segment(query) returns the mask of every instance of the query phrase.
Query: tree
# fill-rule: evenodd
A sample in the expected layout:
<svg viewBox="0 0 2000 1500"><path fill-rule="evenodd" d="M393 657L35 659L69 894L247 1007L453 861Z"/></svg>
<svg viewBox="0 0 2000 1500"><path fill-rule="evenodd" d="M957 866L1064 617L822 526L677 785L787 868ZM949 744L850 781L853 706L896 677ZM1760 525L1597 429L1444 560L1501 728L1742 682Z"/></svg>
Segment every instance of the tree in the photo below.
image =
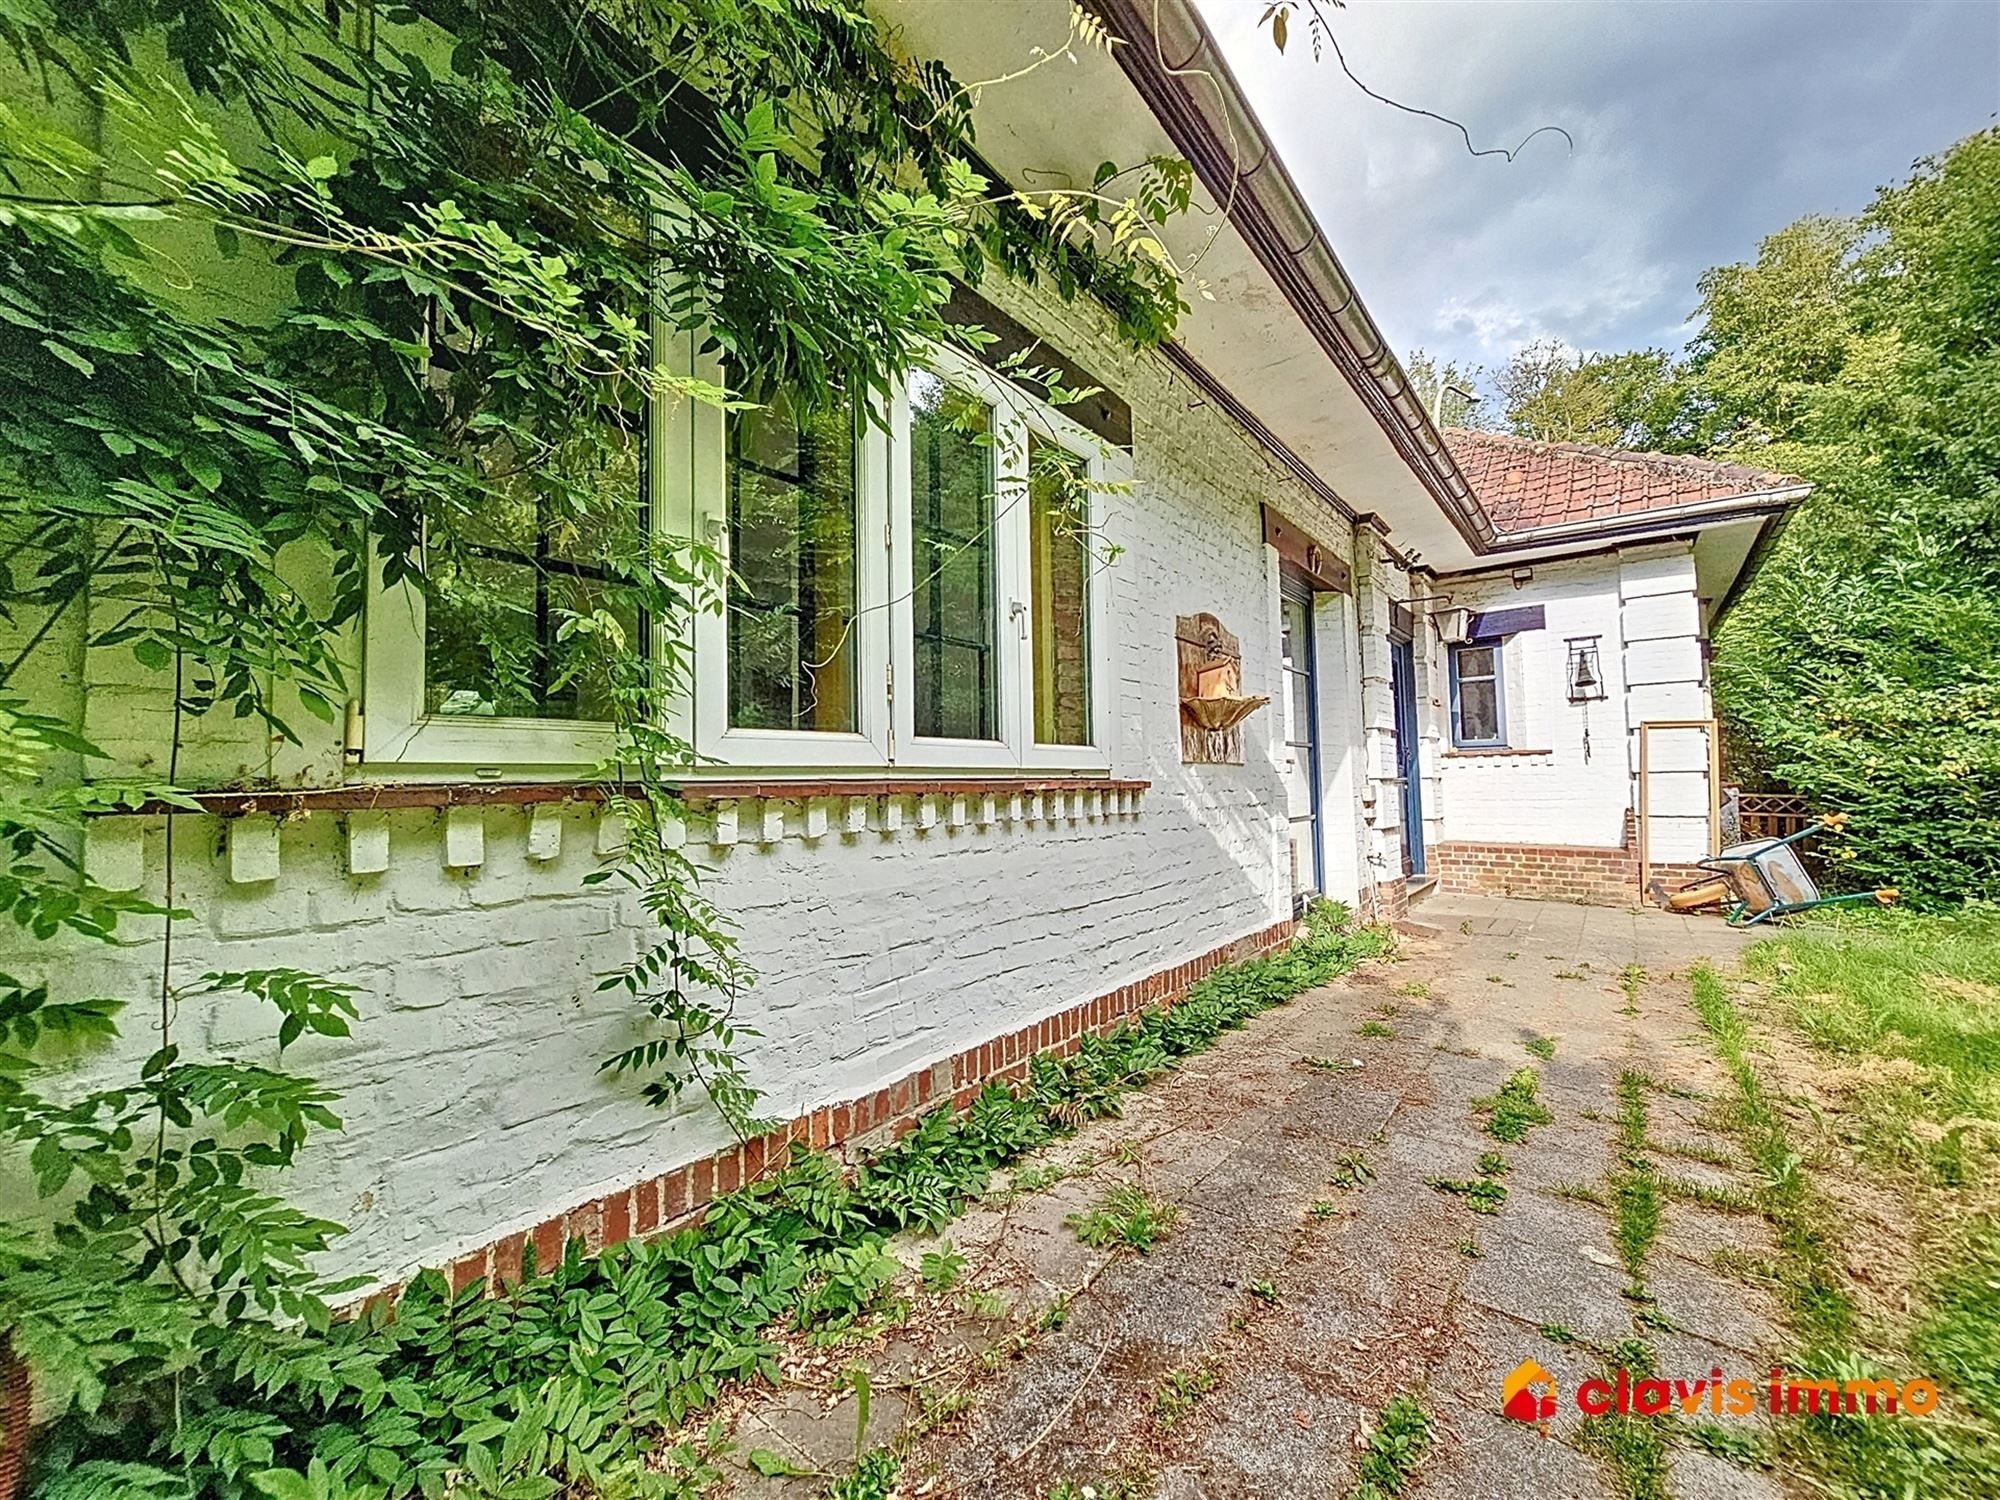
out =
<svg viewBox="0 0 2000 1500"><path fill-rule="evenodd" d="M1651 350L1614 354L1583 354L1553 339L1529 343L1513 355L1494 378L1508 431L1522 437L1653 451L1682 452L1694 448L1700 427L1686 369L1664 350Z"/></svg>
<svg viewBox="0 0 2000 1500"><path fill-rule="evenodd" d="M2000 585L2000 131L1987 130L1920 165L1909 182L1883 190L1861 221L1803 220L1765 241L1754 265L1723 268L1703 279L1707 324L1698 341L1700 369L1733 444L1817 484L1718 632L1717 701L1780 781L1855 818L1854 878L1901 888L1919 901L1994 895L2000 888Z"/></svg>
<svg viewBox="0 0 2000 1500"><path fill-rule="evenodd" d="M1439 426L1481 429L1491 429L1496 419L1476 394L1487 373L1481 366L1461 366L1447 359L1441 366L1431 354L1421 348L1412 352L1403 366L1411 388ZM1464 392L1476 393L1469 398Z"/></svg>
<svg viewBox="0 0 2000 1500"><path fill-rule="evenodd" d="M1706 446L1740 448L1800 437L1815 392L1836 377L1845 364L1858 310L1851 303L1859 273L1853 256L1862 228L1857 220L1808 216L1764 239L1755 262L1713 268L1699 279L1701 331L1690 343L1691 373L1708 404L1704 437Z"/></svg>

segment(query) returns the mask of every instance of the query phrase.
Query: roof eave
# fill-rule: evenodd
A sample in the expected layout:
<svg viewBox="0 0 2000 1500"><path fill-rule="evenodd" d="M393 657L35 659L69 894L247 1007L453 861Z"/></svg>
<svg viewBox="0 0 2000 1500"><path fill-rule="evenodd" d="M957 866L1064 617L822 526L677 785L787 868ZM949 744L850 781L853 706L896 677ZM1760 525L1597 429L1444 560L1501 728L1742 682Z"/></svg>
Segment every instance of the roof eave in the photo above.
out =
<svg viewBox="0 0 2000 1500"><path fill-rule="evenodd" d="M1668 535L1687 532L1691 523L1697 528L1782 512L1804 499L1814 486L1800 483L1685 505L1633 513L1607 519L1595 518L1499 532L1492 553L1507 553L1568 543L1599 545L1607 541L1643 539L1649 533Z"/></svg>
<svg viewBox="0 0 2000 1500"><path fill-rule="evenodd" d="M1494 551L1500 537L1458 467L1266 134L1191 0L1085 0L1125 42L1113 49L1118 64L1273 280L1466 545L1478 556Z"/></svg>

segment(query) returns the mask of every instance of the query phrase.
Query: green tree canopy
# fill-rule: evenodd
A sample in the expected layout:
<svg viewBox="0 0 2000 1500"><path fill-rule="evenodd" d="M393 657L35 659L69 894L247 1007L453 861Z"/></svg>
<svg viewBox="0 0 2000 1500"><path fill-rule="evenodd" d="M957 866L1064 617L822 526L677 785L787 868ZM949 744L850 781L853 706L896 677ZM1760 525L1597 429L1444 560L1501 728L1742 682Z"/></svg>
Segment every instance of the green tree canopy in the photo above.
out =
<svg viewBox="0 0 2000 1500"><path fill-rule="evenodd" d="M1883 190L1859 222L1805 219L1765 241L1755 264L1722 268L1703 279L1705 330L1696 343L1697 375L1719 414L1724 451L1802 475L1817 485L1718 632L1717 700L1778 780L1856 818L1852 871L1859 879L1900 886L1915 900L1994 895L2000 888L2000 477L2000 132L1987 130L1920 165L1908 182Z"/></svg>

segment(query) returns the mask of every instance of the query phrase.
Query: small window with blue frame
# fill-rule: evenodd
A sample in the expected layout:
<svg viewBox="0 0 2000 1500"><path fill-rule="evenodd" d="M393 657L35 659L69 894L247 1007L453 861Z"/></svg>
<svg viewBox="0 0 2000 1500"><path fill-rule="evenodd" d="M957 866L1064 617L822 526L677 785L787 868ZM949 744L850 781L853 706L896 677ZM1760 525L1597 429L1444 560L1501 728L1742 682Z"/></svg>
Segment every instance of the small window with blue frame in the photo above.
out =
<svg viewBox="0 0 2000 1500"><path fill-rule="evenodd" d="M1451 651L1451 710L1453 745L1463 748L1504 748L1506 744L1503 695L1502 644L1498 639L1454 646Z"/></svg>

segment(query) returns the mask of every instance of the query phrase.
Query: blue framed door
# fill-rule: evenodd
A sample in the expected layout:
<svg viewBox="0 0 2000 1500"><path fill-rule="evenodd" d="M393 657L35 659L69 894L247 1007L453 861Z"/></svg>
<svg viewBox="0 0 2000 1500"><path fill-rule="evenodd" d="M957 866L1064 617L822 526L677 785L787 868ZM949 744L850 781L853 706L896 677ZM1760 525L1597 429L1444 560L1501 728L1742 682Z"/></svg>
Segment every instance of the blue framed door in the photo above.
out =
<svg viewBox="0 0 2000 1500"><path fill-rule="evenodd" d="M1400 801L1403 852L1402 863L1404 876L1423 874L1425 868L1420 759L1413 646L1409 640L1391 640L1391 680L1394 717L1394 750Z"/></svg>
<svg viewBox="0 0 2000 1500"><path fill-rule="evenodd" d="M1292 891L1296 903L1309 892L1324 892L1320 830L1321 807L1316 658L1313 623L1313 592L1307 580L1281 573L1281 655L1284 682L1283 721L1286 762L1285 769Z"/></svg>

